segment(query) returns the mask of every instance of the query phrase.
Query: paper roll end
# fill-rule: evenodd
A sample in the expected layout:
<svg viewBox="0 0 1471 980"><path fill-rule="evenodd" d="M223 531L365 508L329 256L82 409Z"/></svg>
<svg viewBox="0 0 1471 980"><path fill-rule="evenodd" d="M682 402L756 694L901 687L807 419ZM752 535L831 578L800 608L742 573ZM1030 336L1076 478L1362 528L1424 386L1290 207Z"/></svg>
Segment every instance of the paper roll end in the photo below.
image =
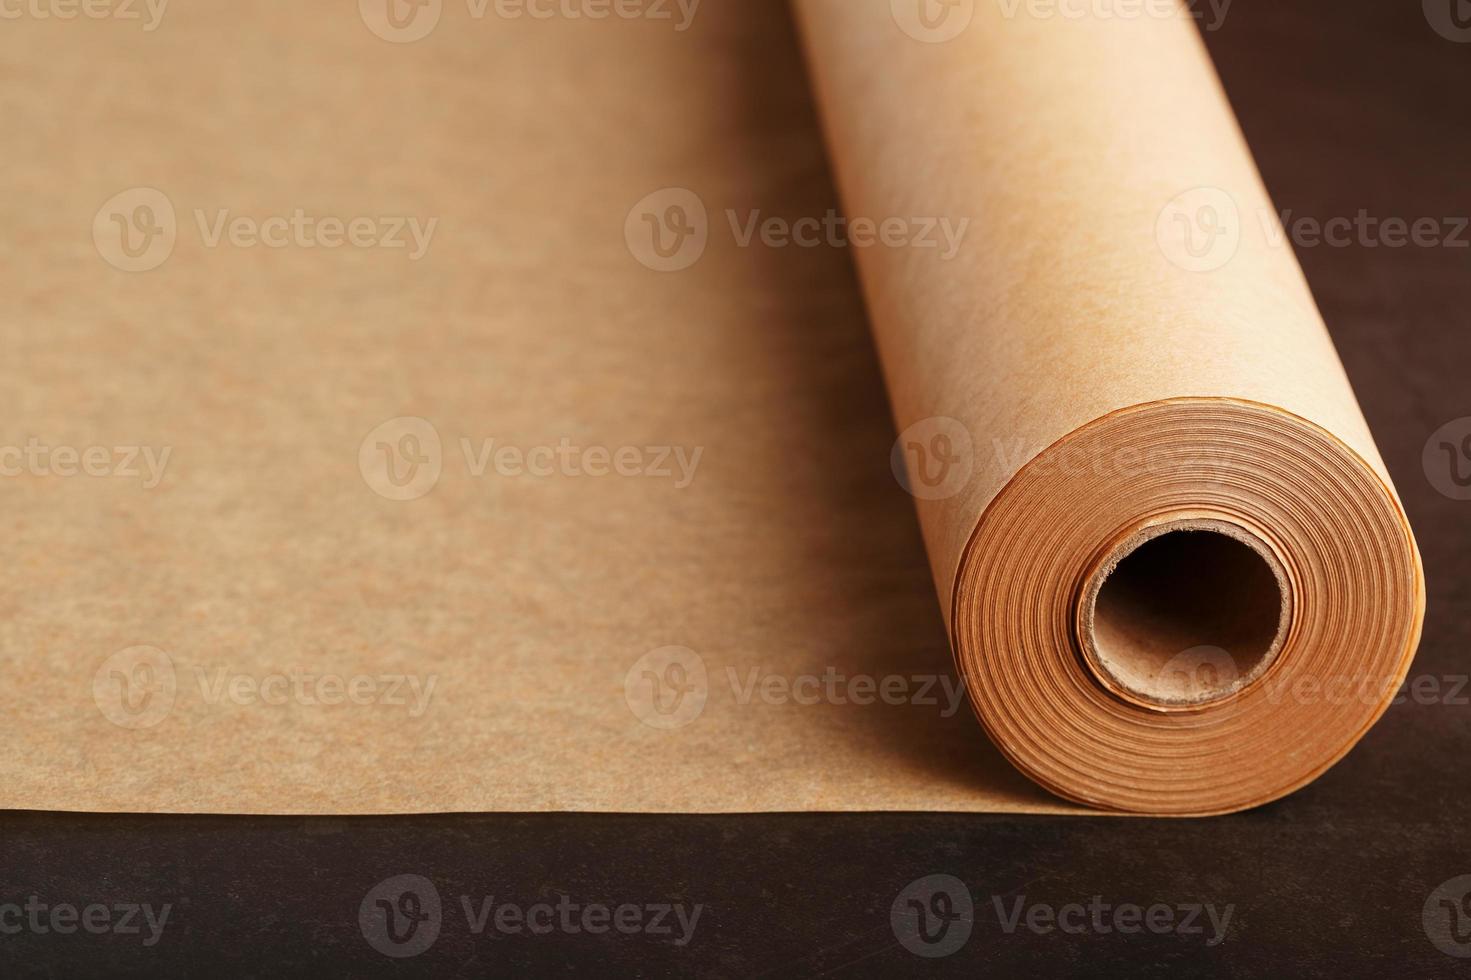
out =
<svg viewBox="0 0 1471 980"><path fill-rule="evenodd" d="M1190 709L1229 698L1263 677L1285 644L1292 616L1292 593L1286 570L1268 544L1243 526L1214 518L1192 516L1150 523L1131 533L1105 554L1086 578L1077 609L1078 639L1088 668L1105 688L1127 701L1158 710Z"/></svg>

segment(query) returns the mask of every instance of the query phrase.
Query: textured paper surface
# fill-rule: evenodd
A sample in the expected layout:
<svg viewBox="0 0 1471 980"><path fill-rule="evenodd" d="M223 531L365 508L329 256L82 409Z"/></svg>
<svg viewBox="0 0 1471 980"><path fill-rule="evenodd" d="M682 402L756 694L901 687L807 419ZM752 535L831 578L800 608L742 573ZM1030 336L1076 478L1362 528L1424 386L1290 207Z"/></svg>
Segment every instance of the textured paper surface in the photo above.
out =
<svg viewBox="0 0 1471 980"><path fill-rule="evenodd" d="M1225 274L1202 278L1161 263L1154 218L1175 193L1205 184L1261 193L1188 25L1076 26L1014 19L935 45L907 36L887 5L799 4L848 208L973 222L956 259L894 247L864 251L865 307L849 249L741 243L748 219L821 219L839 206L787 8L780 3L704 3L690 17L512 17L447 1L417 19L365 1L353 6L198 3L168 8L155 31L121 19L22 19L6 26L3 95L12 190L4 199L5 444L49 448L0 482L9 527L0 649L12 693L0 724L9 751L0 806L185 812L364 813L499 810L725 811L874 809L1082 812L1029 783L991 744L956 690L945 617L960 549L1009 473L981 468L963 493L921 509L893 478L887 379L898 421L953 415L987 437L1048 442L1115 408L1174 394L1256 397L1314 419L1380 466L1292 258L1246 242ZM290 225L297 214L362 226L359 245ZM1113 76L1098 59L1141 39L1150 57ZM673 234L697 201L706 218L692 238ZM523 462L500 473L493 454L509 446ZM1001 336L972 328L1002 321L1024 328ZM1042 88L1021 100L1009 87L1026 77ZM1085 357L1090 379L1073 381L1068 360ZM551 460L551 476L525 472L528 459Z"/></svg>
<svg viewBox="0 0 1471 980"><path fill-rule="evenodd" d="M422 41L398 44L375 37L351 6L213 3L173 7L155 33L111 21L7 24L4 99L11 192L5 196L5 442L173 448L162 480L23 474L0 482L9 527L0 646L13 693L0 721L8 748L0 799L6 807L274 813L546 810L1057 809L992 750L967 709L938 706L739 703L726 670L781 677L950 675L948 646L909 498L890 475L891 422L847 251L739 248L722 211L819 216L836 206L787 10L781 3L708 4L686 32L660 20L474 20L454 4ZM207 246L193 209L261 219L302 208L314 215L440 218L428 251ZM470 476L459 439L513 446L704 447L694 479ZM200 673L266 685L277 675L437 677L428 710L385 704L246 703L200 691ZM707 202L714 232L701 261L677 275L646 269L625 243L625 219L642 197L666 187L687 187ZM112 196L137 185L164 191L179 216L174 252L150 272L119 272L93 246L92 218ZM443 470L431 493L407 502L378 496L360 473L358 449L375 426L405 415L429 420L443 441ZM672 731L644 724L625 699L625 676L646 653L672 644L698 652L709 675L709 699L697 720ZM143 644L168 653L177 682L171 710L149 727L120 727L99 710L92 683L111 655ZM160 688L135 717L145 723L167 692L131 659L123 672L138 692ZM118 714L119 682L103 678L103 703Z"/></svg>

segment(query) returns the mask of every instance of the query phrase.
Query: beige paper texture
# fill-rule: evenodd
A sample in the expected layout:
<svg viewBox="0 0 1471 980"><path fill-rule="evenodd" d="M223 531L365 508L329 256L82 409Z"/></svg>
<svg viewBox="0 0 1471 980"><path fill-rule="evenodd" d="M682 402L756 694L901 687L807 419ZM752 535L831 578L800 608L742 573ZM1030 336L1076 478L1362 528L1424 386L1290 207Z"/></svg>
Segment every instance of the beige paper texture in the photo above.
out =
<svg viewBox="0 0 1471 980"><path fill-rule="evenodd" d="M1206 276L1168 263L1155 218L1179 192L1225 187L1245 211L1266 200L1188 24L1070 25L976 18L943 44L915 38L891 4L798 3L818 94L807 82L787 8L778 2L641 5L639 15L522 17L493 4L246 5L213 1L167 7L158 20L24 18L6 26L3 95L12 188L4 202L3 498L9 526L0 652L10 684L0 807L230 813L878 810L1087 812L1030 782L1099 806L1172 812L1203 808L1079 793L1005 740L999 752L959 695L947 623L963 556L989 504L1032 454L1112 411L1165 398L1223 396L1280 407L1328 431L1383 472L1290 253L1243 234L1233 260ZM895 436L884 380L901 428L939 415L959 420L972 439L973 475L956 495L915 506L890 470ZM970 219L958 248L802 246L761 229L824 222L837 207L829 151L851 216ZM1009 470L989 463L993 436L1025 447ZM1419 580L1394 583L1407 603Z"/></svg>

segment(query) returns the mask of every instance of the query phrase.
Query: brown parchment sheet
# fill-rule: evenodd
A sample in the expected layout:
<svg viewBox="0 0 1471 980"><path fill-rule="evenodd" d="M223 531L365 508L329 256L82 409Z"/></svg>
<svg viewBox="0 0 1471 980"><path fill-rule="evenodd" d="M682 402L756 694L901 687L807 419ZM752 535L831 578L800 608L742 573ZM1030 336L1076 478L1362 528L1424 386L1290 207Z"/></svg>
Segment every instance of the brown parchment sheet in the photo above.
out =
<svg viewBox="0 0 1471 980"><path fill-rule="evenodd" d="M1059 21L962 4L965 25L942 41L898 3L795 2L770 0L602 5L485 3L235 4L206 0L141 8L139 17L17 18L0 35L5 162L0 502L11 530L0 572L0 651L10 695L1 716L0 807L62 810L312 814L520 811L708 812L846 810L1201 812L1233 808L1292 786L1117 792L1052 769L1012 740L993 672L1009 662L968 631L1007 565L963 555L1014 509L1040 513L1024 464L1109 414L1164 400L1226 398L1288 414L1374 473L1380 527L1399 507L1290 250L1246 220L1231 260L1211 270L1182 268L1158 230L1172 199L1197 187L1224 189L1245 215L1267 201L1189 20ZM1303 603L1325 579L1343 628L1374 594L1389 595L1374 669L1406 668L1422 590L1407 528L1402 540L1299 575ZM916 487L895 434L954 421L969 437L967 478L942 498ZM833 236L839 215L911 219L900 245Z"/></svg>

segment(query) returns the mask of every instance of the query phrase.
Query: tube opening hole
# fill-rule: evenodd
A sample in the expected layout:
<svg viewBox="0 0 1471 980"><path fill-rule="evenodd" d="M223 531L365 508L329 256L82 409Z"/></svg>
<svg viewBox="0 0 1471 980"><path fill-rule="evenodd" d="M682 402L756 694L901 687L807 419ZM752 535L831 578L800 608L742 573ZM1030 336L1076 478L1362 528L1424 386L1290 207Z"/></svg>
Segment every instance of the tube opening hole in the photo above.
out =
<svg viewBox="0 0 1471 980"><path fill-rule="evenodd" d="M1287 631L1291 610L1284 571L1264 545L1238 527L1216 521L1190 521L1151 527L1124 544L1096 573L1085 592L1081 621L1084 652L1104 681L1142 700L1167 707L1191 706L1230 696L1261 675L1279 651Z"/></svg>

